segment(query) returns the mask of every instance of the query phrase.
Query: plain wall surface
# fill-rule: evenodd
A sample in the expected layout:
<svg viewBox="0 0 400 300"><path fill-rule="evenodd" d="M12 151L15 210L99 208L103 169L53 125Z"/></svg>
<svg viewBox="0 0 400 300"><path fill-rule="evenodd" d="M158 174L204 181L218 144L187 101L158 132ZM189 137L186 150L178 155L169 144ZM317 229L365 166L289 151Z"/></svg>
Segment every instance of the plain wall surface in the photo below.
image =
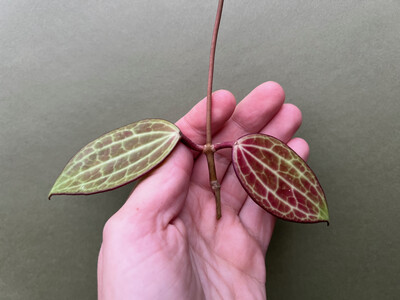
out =
<svg viewBox="0 0 400 300"><path fill-rule="evenodd" d="M133 185L109 193L85 197L60 196L49 202L46 195L67 161L83 146L103 133L146 117L156 117L175 121L206 95L209 48L217 1L98 1L2 0L0 6L0 299L96 299L96 265L104 222L122 206ZM233 92L238 101L259 84L268 80L278 81L285 89L287 101L298 106L303 111L303 124L297 135L307 139L311 149L309 164L318 176L327 196L332 225L303 225L278 221L267 256L267 299L396 299L400 294L400 162L400 1L238 1L226 0L217 47L214 90L224 88Z"/></svg>

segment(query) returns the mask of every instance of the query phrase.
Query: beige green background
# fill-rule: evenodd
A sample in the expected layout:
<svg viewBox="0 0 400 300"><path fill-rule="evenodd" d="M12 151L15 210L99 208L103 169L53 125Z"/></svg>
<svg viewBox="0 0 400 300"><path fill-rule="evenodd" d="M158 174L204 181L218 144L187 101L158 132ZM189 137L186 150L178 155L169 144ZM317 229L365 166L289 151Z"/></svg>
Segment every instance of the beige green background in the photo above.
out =
<svg viewBox="0 0 400 300"><path fill-rule="evenodd" d="M50 203L46 198L50 187L69 158L85 144L107 131L146 117L158 117L175 121L205 95L210 37L217 0L189 1L179 0L159 1L103 1L0 0L0 299L96 299L96 262L104 223L124 202L132 186L105 194L86 197L56 197ZM278 222L267 258L267 292L270 299L397 299L400 295L400 168L400 1L291 1L287 0L249 1L226 0L216 60L215 89L230 89L239 100L258 84L268 80L277 81L285 88L287 101L297 105L303 112L303 125L298 134L309 142L311 149L310 164L320 179L327 195L331 217L331 227L323 224L307 225Z"/></svg>

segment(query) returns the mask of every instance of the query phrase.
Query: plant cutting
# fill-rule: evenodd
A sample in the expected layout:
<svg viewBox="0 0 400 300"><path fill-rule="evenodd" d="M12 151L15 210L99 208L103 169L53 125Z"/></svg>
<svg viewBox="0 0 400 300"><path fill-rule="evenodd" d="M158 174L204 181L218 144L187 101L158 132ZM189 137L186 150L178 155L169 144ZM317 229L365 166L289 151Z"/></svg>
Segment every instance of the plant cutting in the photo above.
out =
<svg viewBox="0 0 400 300"><path fill-rule="evenodd" d="M216 174L215 153L223 149L231 149L232 165L240 183L248 194L260 207L279 218L290 221L305 223L328 222L329 218L325 196L316 176L303 159L282 141L272 136L258 133L248 134L235 140L218 143L213 143L212 132L212 90L214 65L216 45L223 4L223 0L219 0L217 12L212 38L210 56L207 96L206 123L206 143L202 145L196 143L182 133L176 125L165 120L157 119L145 119L120 128L105 134L82 148L67 164L51 190L49 195L49 199L54 195L87 195L109 191L130 183L150 172L164 161L179 143L184 143L189 148L206 156L208 167L210 188L213 192L215 198L217 219L222 218L220 184Z"/></svg>

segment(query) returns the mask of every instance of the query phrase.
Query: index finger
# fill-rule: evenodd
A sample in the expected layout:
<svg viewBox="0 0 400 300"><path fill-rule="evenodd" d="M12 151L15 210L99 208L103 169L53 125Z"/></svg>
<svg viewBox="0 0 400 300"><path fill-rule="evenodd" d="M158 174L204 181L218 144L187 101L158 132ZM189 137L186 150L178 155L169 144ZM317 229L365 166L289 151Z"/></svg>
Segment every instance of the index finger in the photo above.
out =
<svg viewBox="0 0 400 300"><path fill-rule="evenodd" d="M206 105L207 99L205 98L199 102L184 116L180 120L176 122L176 124L184 135L197 144L202 145L206 143ZM212 128L213 134L217 133L230 118L234 111L236 106L236 102L234 96L228 90L218 90L212 94ZM193 152L196 157L199 152Z"/></svg>

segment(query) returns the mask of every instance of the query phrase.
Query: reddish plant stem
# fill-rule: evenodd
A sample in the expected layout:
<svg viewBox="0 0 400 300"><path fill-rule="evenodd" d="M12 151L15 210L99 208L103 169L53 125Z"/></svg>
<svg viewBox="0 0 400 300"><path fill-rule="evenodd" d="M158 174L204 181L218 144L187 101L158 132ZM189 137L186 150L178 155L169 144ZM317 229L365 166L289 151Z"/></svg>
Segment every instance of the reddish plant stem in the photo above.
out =
<svg viewBox="0 0 400 300"><path fill-rule="evenodd" d="M232 148L234 143L235 142L221 142L223 143L218 143L214 145L214 152L219 151L217 150L228 148Z"/></svg>
<svg viewBox="0 0 400 300"><path fill-rule="evenodd" d="M217 220L221 218L220 184L217 179L216 171L215 167L214 154L215 149L212 145L212 130L211 126L212 104L212 89L213 77L215 54L216 45L219 27L222 13L223 5L224 0L219 0L213 33L211 45L209 67L208 85L207 94L207 103L206 126L206 144L203 151L206 156L208 164L210 184L212 189L214 193L216 204L216 216Z"/></svg>
<svg viewBox="0 0 400 300"><path fill-rule="evenodd" d="M222 12L224 0L219 0L217 12L215 22L212 39L210 52L209 67L208 83L207 94L207 104L206 127L206 143L211 145L212 141L211 118L212 104L212 95L213 75L214 69L215 53L218 33Z"/></svg>
<svg viewBox="0 0 400 300"><path fill-rule="evenodd" d="M195 143L187 137L181 132L180 134L181 136L181 141L186 145L193 150L201 152L203 152L204 148L204 146Z"/></svg>

